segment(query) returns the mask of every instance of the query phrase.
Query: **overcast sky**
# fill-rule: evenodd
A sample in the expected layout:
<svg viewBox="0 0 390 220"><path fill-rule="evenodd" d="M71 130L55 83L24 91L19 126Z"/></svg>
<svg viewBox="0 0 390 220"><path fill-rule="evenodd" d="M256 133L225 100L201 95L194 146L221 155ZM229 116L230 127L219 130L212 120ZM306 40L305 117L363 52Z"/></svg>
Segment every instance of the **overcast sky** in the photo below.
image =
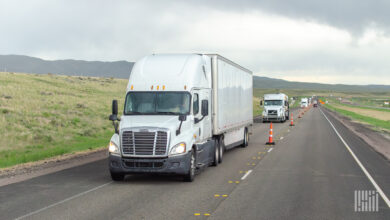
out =
<svg viewBox="0 0 390 220"><path fill-rule="evenodd" d="M390 84L390 0L215 0L197 0L155 1L141 0L137 1L125 0L106 1L92 0L0 0L0 54L19 54L39 57L45 59L73 59L111 61L120 60L135 61L143 56L153 53L195 52L200 53L218 53L250 69L257 75L297 81L354 84Z"/></svg>

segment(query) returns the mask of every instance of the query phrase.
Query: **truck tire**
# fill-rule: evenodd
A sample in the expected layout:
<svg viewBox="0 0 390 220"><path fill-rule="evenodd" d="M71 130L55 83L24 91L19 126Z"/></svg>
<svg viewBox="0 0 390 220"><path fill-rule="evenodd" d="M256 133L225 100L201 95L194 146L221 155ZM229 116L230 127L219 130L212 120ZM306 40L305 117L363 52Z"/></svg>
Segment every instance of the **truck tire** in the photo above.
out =
<svg viewBox="0 0 390 220"><path fill-rule="evenodd" d="M215 145L214 143L215 148L214 157L214 161L212 162L212 166L218 166L219 162L219 153L220 155L219 150L219 145L218 140L215 140Z"/></svg>
<svg viewBox="0 0 390 220"><path fill-rule="evenodd" d="M118 173L110 172L112 180L115 181L123 181L125 176L123 173Z"/></svg>
<svg viewBox="0 0 390 220"><path fill-rule="evenodd" d="M191 152L191 157L189 163L189 169L187 174L185 174L183 180L186 182L193 182L193 181L195 177L196 165L196 160L195 151L193 148Z"/></svg>
<svg viewBox="0 0 390 220"><path fill-rule="evenodd" d="M244 148L248 146L249 144L249 134L247 128L245 128L244 135L244 141L242 145L240 146L243 147L244 147Z"/></svg>
<svg viewBox="0 0 390 220"><path fill-rule="evenodd" d="M218 143L220 144L218 144L219 148L219 163L222 163L223 159L223 155L225 150L224 139L222 135L219 139Z"/></svg>

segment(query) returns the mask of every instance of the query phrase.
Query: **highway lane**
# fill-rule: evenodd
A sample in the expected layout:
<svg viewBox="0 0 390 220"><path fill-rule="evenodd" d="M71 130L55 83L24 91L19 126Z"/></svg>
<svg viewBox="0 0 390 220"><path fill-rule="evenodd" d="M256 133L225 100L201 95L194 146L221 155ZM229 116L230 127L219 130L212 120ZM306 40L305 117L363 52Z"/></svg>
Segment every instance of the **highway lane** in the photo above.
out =
<svg viewBox="0 0 390 220"><path fill-rule="evenodd" d="M254 124L254 133L251 137L250 144L247 148L235 148L226 153L222 165L209 168L197 175L195 182L191 183L183 183L181 178L166 176L152 176L148 175L136 176L129 176L123 183L112 183L108 172L107 161L103 160L14 184L0 187L0 213L4 213L1 218L11 219L23 216L36 219L49 218L53 216L66 219L73 218L96 218L101 219L117 217L124 217L155 219L163 217L177 219L185 218L197 212L207 213L213 207L217 206L223 197L218 200L214 200L214 194L233 191L244 172L259 162L249 158L257 153L261 159L264 155L258 154L258 152L266 152L264 147L268 137L269 124ZM281 124L275 122L274 127L275 132L288 127L287 123ZM103 185L104 186L86 194L82 194ZM246 161L238 165L237 161ZM195 202L198 207L192 207ZM69 198L73 198L69 201L65 201Z"/></svg>
<svg viewBox="0 0 390 220"><path fill-rule="evenodd" d="M180 178L165 176L128 176L124 182L111 182L107 169L107 161L103 160L25 181L0 188L0 219L12 219L23 216L27 219L163 219L201 219L209 217L219 219L241 219L316 218L389 218L389 209L385 206L384 201L380 198L380 211L376 213L355 213L353 209L353 190L373 189L372 185L342 144L322 114L316 109L312 109L297 121L297 125L291 128L287 124L274 123L274 134L279 139L276 146L271 148L263 144L267 141L269 124L255 124L248 148L236 148L225 154L224 161L221 166L208 168L198 175L193 183L183 183ZM362 143L355 140L359 139L328 116L348 143L353 143L351 147L388 196L390 187L389 176L389 163ZM245 180L240 179L246 174ZM251 170L248 175L244 172Z"/></svg>
<svg viewBox="0 0 390 220"><path fill-rule="evenodd" d="M354 219L390 219L390 210L382 198L379 198L379 212L369 212L363 213L354 211L354 190L376 190L345 147L320 111L314 108L305 115L294 128L286 139L278 143L274 150L256 168L249 179L242 183L233 193L217 210L213 212L212 219ZM379 185L389 196L390 182L390 167L388 161L373 151L363 142L330 116L325 113L348 143Z"/></svg>

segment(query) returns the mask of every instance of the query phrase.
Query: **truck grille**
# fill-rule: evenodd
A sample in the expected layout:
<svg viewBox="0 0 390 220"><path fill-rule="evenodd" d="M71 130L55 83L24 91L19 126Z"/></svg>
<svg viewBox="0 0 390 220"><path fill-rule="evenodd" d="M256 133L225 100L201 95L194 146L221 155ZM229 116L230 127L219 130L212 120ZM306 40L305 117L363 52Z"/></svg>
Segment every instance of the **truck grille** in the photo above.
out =
<svg viewBox="0 0 390 220"><path fill-rule="evenodd" d="M168 137L167 132L163 131L155 131L151 132L147 131L124 131L122 134L122 150L125 155L140 156L161 156L166 155L167 146L168 142Z"/></svg>
<svg viewBox="0 0 390 220"><path fill-rule="evenodd" d="M268 110L268 115L277 115L277 110Z"/></svg>

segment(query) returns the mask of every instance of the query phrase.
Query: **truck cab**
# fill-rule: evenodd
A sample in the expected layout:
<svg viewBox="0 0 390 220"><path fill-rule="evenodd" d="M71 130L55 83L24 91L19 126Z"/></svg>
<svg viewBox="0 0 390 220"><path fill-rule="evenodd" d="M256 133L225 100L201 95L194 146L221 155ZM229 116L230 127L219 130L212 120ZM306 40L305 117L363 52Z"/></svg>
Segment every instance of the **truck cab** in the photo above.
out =
<svg viewBox="0 0 390 220"><path fill-rule="evenodd" d="M280 93L278 94L265 94L264 97L264 109L262 113L263 121L264 122L275 121L284 122L289 119L289 106L288 97L286 94Z"/></svg>

